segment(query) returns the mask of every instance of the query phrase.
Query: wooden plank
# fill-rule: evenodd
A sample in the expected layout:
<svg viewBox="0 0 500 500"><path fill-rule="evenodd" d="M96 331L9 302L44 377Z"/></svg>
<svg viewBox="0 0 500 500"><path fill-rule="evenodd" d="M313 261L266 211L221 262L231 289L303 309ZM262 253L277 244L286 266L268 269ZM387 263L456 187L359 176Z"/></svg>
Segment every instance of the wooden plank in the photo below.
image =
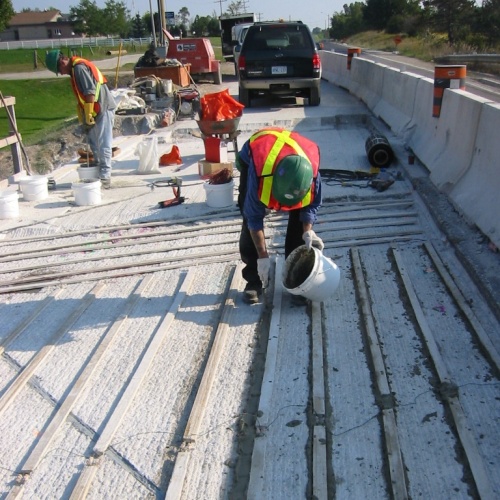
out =
<svg viewBox="0 0 500 500"><path fill-rule="evenodd" d="M227 342L230 332L229 327L232 315L235 309L236 298L239 293L243 264L240 263L234 272L229 291L225 301L224 308L215 336L208 360L196 396L186 427L184 434L184 440L188 442L194 442L199 432L208 399L209 399L219 364Z"/></svg>
<svg viewBox="0 0 500 500"><path fill-rule="evenodd" d="M427 251L438 271L442 279L475 332L487 355L497 370L500 370L500 355L465 298L450 274L445 268L438 254L430 242L425 242L424 245Z"/></svg>
<svg viewBox="0 0 500 500"><path fill-rule="evenodd" d="M328 500L327 461L326 431L324 425L316 425L313 430L313 446L312 469L312 482L313 494L312 498L319 500Z"/></svg>
<svg viewBox="0 0 500 500"><path fill-rule="evenodd" d="M37 235L14 238L6 240L2 240L2 246L30 241L45 241L48 239L59 239L67 237L72 237L81 235L105 233L121 230L165 226L179 226L189 224L200 224L200 221L207 220L212 221L216 212L218 218L227 218L236 217L235 221L241 222L239 210L228 211L227 209L220 211L215 210L207 215L201 215L196 217L181 219L165 219L157 221L152 221L131 223L112 226L97 227L92 229L87 229L62 233L43 235Z"/></svg>
<svg viewBox="0 0 500 500"><path fill-rule="evenodd" d="M0 100L0 108L6 107L10 107L15 105L16 99L14 96L3 96L3 100Z"/></svg>
<svg viewBox="0 0 500 500"><path fill-rule="evenodd" d="M273 306L269 329L269 334L265 365L262 383L258 414L258 422L252 455L250 476L247 496L247 500L262 500L264 497L264 488L263 479L266 466L265 460L267 443L266 434L268 428L273 418L271 412L272 406L271 401L273 394L275 376L278 351L279 335L279 328L281 320L282 299L283 291L282 277L284 262L284 257L280 255L276 260L276 266L274 284Z"/></svg>
<svg viewBox="0 0 500 500"><path fill-rule="evenodd" d="M22 370L13 382L7 389L0 399L0 415L4 412L31 377L36 369L42 364L47 356L55 347L59 341L67 332L70 328L90 305L99 293L106 285L101 283L96 285L92 291L88 293L84 299L80 303L78 307L64 322L49 340L48 343L39 350Z"/></svg>
<svg viewBox="0 0 500 500"><path fill-rule="evenodd" d="M196 274L196 269L191 269L187 274L168 312L165 316L151 340L123 394L108 421L93 449L94 455L98 456L103 454L109 446L111 441L136 393L148 371L151 364L158 350L170 332L170 328L174 321L179 308L184 300L191 286Z"/></svg>
<svg viewBox="0 0 500 500"><path fill-rule="evenodd" d="M70 499L84 499L99 466L92 459L98 458L105 453L111 442L136 393L148 371L151 364L159 348L167 336L180 306L188 293L197 270L192 269L187 274L168 312L163 319L142 356L140 361L127 386L114 409L92 450L92 455L87 462L71 494Z"/></svg>
<svg viewBox="0 0 500 500"><path fill-rule="evenodd" d="M0 282L0 291L13 291L8 286L20 283L27 283L31 284L33 288L37 287L38 282L43 282L49 279L56 282L61 278L70 277L78 275L93 274L109 271L125 269L129 269L131 266L138 267L161 264L167 262L177 262L184 261L184 266L186 261L197 260L207 257L207 252L189 254L184 256L180 255L151 259L147 260L130 262L130 261L119 264L111 265L106 265L99 267L94 267L91 269L74 269L69 271L44 275L40 275ZM218 249L216 255L227 255L235 252L234 248L224 250ZM206 248L208 243L198 245ZM128 255L122 255L124 259ZM238 242L235 238L234 243ZM97 279L101 279L100 275ZM100 260L103 260L101 255Z"/></svg>
<svg viewBox="0 0 500 500"><path fill-rule="evenodd" d="M64 289L60 289L55 291L38 304L38 305L28 318L27 318L12 331L0 344L0 356L5 351L5 347L7 346L25 330L37 317L62 291Z"/></svg>
<svg viewBox="0 0 500 500"><path fill-rule="evenodd" d="M312 318L312 388L313 410L316 416L325 416L325 385L324 376L323 353L323 335L321 321L321 305L317 302L311 302Z"/></svg>
<svg viewBox="0 0 500 500"><path fill-rule="evenodd" d="M179 240L179 236L173 236L169 240L161 237L156 238L152 238L146 241L134 241L123 243L110 244L109 246L94 247L90 248L86 245L70 249L69 251L57 252L35 252L31 254L11 260L20 260L23 262L28 259L37 259L41 257L72 253L77 253L93 251L113 250L117 248L132 247L126 254L122 253L112 252L106 253L105 259L120 258L182 250L189 248L204 247L211 246L216 247L222 244L236 243L240 240L238 238L226 239L222 242L205 243L195 244L186 244L182 246L175 246L165 241ZM52 264L45 263L39 264L31 264L21 267L16 267L2 270L2 274L9 273L41 269L52 267L59 267L62 265L71 265L88 262L103 260L103 254L98 255L92 254L82 258L70 260L66 260ZM205 235L212 236L216 234L235 234L241 232L239 227L236 231L209 231L189 237L199 237ZM154 250L150 249L141 250L137 248L143 245L149 245L152 243L166 243L162 245L155 246Z"/></svg>
<svg viewBox="0 0 500 500"><path fill-rule="evenodd" d="M16 136L14 135L8 136L10 137L0 139L0 149L11 145L14 144L18 143L18 140Z"/></svg>
<svg viewBox="0 0 500 500"><path fill-rule="evenodd" d="M124 311L120 315L113 323L101 339L97 348L74 384L70 392L64 399L39 438L35 446L30 453L22 467L20 473L23 481L13 487L6 498L10 500L18 497L30 475L40 462L61 426L65 421L75 403L84 390L100 360L125 322L144 291L152 279L152 275L144 278L127 300Z"/></svg>
<svg viewBox="0 0 500 500"><path fill-rule="evenodd" d="M448 402L460 440L465 451L474 480L479 493L480 498L484 499L495 498L494 491L489 478L488 472L478 448L477 443L472 434L462 407L457 396L452 395L443 395L444 399ZM424 338L435 368L442 384L454 385L450 379L447 369L426 319L415 291L412 281L406 270L400 252L393 247L392 251L394 255L399 272L402 279L420 329Z"/></svg>
<svg viewBox="0 0 500 500"><path fill-rule="evenodd" d="M371 308L366 284L363 273L359 252L356 248L352 248L351 253L353 264L353 269L356 286L359 294L363 319L367 334L371 359L374 367L374 374L381 404L388 405L391 398L391 393L386 373L383 357L378 340L373 314ZM384 428L384 433L391 480L391 486L393 498L404 500L408 498L405 474L398 434L397 425L392 408L382 407L382 417Z"/></svg>
<svg viewBox="0 0 500 500"><path fill-rule="evenodd" d="M12 250L0 257L0 262L7 262L30 259L63 254L86 252L98 250L104 250L155 243L162 243L179 240L180 236L183 232L188 232L193 234L182 236L183 239L195 238L206 235L217 235L224 234L239 233L241 222L239 221L233 225L237 227L233 230L227 229L228 223L221 223L222 229L217 230L207 227L197 230L190 228L160 231L149 234L144 234L113 236L109 236L104 239L97 239L49 246L45 246L46 250L32 249L24 251L20 249L13 254ZM127 241L118 243L121 239ZM172 248L171 244L168 248Z"/></svg>
<svg viewBox="0 0 500 500"><path fill-rule="evenodd" d="M322 216L320 221L317 222L315 231L322 231L324 227L328 223L352 222L361 221L374 220L376 221L389 219L412 218L418 218L418 213L414 211L409 212L383 212L374 216L368 216L365 214L353 215L347 214L339 216L340 215L332 215L324 217ZM288 222L287 218L266 224L270 227L279 227L286 226Z"/></svg>
<svg viewBox="0 0 500 500"><path fill-rule="evenodd" d="M313 418L317 421L313 429L313 451L312 456L313 486L313 497L319 500L328 498L327 477L327 450L326 441L325 418L326 418L324 364L323 334L321 312L321 303L317 302L311 302L312 322L312 384Z"/></svg>
<svg viewBox="0 0 500 500"><path fill-rule="evenodd" d="M188 469L192 446L196 441L203 418L207 402L210 397L211 391L221 357L224 351L230 331L229 327L241 281L241 274L243 264L239 263L234 272L229 291L225 301L224 307L206 367L193 404L183 437L183 448L177 456L171 480L166 493L166 500L181 500L186 473Z"/></svg>
<svg viewBox="0 0 500 500"><path fill-rule="evenodd" d="M26 284L18 286L12 286L4 288L0 288L0 293L9 293L17 291L29 290L41 288L48 286L53 286L65 284L80 283L84 280L92 281L118 278L140 274L151 273L162 271L182 268L194 265L196 266L230 261L239 257L239 253L232 250L227 253L219 251L216 257L208 258L199 258L199 254L193 254L194 257L198 256L193 263L188 260L177 261L173 264L162 265L156 264L150 267L143 267L135 268L125 267L118 272L112 272L108 273L102 272L96 275L84 277L76 276L60 279L49 280L40 282Z"/></svg>

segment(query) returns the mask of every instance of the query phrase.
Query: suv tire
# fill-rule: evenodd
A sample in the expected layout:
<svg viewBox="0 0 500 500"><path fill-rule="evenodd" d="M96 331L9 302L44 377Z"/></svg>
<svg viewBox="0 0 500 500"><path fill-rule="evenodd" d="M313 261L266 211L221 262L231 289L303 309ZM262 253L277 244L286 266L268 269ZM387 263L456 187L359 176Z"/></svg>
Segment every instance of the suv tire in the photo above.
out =
<svg viewBox="0 0 500 500"><path fill-rule="evenodd" d="M320 105L321 100L320 93L319 89L315 88L311 88L310 90L309 101L309 105L312 106L316 106Z"/></svg>

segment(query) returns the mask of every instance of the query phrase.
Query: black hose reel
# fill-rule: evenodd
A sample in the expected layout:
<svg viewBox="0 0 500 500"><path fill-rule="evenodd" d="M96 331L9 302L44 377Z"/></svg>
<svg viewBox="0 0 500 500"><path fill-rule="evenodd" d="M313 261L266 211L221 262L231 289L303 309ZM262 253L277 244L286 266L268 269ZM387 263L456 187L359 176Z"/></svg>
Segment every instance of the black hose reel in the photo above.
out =
<svg viewBox="0 0 500 500"><path fill-rule="evenodd" d="M394 159L394 154L390 145L386 137L380 134L373 134L366 140L365 149L371 166L379 168L385 168L390 166Z"/></svg>

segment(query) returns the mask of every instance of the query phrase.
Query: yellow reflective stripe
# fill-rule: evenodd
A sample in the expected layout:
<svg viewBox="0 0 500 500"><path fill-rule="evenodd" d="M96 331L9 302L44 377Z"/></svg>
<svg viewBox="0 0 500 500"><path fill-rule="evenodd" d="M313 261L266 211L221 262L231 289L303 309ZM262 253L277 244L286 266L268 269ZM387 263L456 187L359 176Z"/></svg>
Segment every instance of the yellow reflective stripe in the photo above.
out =
<svg viewBox="0 0 500 500"><path fill-rule="evenodd" d="M271 197L272 189L273 177L271 176L266 176L268 177L263 177L261 181L262 183L262 189L260 199L267 207L268 205Z"/></svg>
<svg viewBox="0 0 500 500"><path fill-rule="evenodd" d="M304 198L302 200L302 206L306 206L310 204L311 202L311 187L308 191L308 192Z"/></svg>

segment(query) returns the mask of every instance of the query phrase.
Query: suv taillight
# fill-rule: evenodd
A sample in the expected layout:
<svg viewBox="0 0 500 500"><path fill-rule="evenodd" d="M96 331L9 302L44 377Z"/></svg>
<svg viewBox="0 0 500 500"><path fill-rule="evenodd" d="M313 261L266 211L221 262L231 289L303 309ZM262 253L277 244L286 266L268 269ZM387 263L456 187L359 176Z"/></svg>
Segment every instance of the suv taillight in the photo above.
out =
<svg viewBox="0 0 500 500"><path fill-rule="evenodd" d="M321 68L321 61L319 56L320 55L316 53L313 57L313 69L318 70L322 69Z"/></svg>
<svg viewBox="0 0 500 500"><path fill-rule="evenodd" d="M240 55L238 59L238 71L245 71L246 61L245 62L245 57L242 55Z"/></svg>

